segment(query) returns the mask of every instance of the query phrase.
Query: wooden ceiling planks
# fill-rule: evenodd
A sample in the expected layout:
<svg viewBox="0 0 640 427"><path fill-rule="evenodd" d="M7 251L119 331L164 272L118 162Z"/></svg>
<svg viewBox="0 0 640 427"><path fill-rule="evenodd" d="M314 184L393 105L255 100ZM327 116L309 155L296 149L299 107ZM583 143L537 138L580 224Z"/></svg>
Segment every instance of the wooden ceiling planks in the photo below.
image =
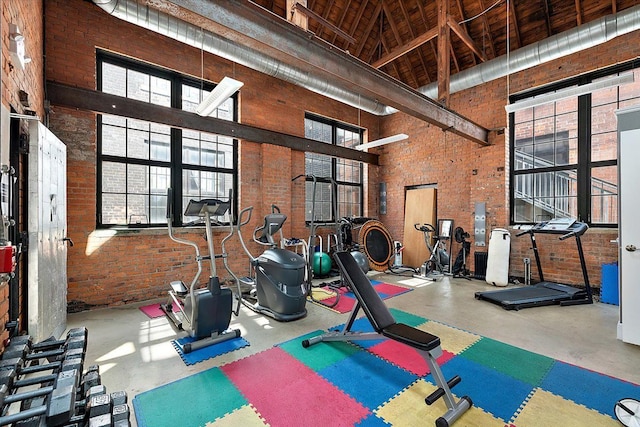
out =
<svg viewBox="0 0 640 427"><path fill-rule="evenodd" d="M355 39L355 43L350 43L326 25L309 20L309 30L319 37L413 87L419 87L437 80L437 37L432 34L438 31L437 0L307 0L307 7L334 26ZM449 18L453 32L448 43L449 49L451 75L482 63L481 58L491 59L505 54L508 47L514 50L612 13L640 4L640 0L573 0L450 0ZM287 0L252 0L282 18L288 16ZM509 34L507 34L507 19L509 19Z"/></svg>

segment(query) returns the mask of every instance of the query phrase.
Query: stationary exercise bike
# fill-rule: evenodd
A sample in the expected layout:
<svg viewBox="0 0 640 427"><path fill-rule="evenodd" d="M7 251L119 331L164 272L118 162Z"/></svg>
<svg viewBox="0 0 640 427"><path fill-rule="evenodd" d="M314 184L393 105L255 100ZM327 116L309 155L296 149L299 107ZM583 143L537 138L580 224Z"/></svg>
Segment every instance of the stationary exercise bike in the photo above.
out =
<svg viewBox="0 0 640 427"><path fill-rule="evenodd" d="M169 237L176 242L194 247L196 255L197 271L188 288L183 281L174 281L170 282L169 301L159 306L176 329L186 331L195 341L183 344L182 351L186 353L241 336L238 329L229 330L231 314L238 315L240 300L232 312L232 303L233 296L230 288L221 288L216 270L215 259L226 257L227 254L215 255L213 245L213 238L211 217L222 217L229 211L232 200L231 191L227 202L216 199L190 200L185 210L184 216L197 216L204 220L206 229L206 239L209 255L201 256L198 243L174 236L172 225L173 220L172 191L169 187L167 194L167 221ZM197 289L202 271L203 261L209 261L210 269L210 275L207 287ZM231 223L230 236L233 232L233 228ZM238 295L240 295L240 287L238 282Z"/></svg>
<svg viewBox="0 0 640 427"><path fill-rule="evenodd" d="M242 295L242 301L245 306L258 313L266 315L280 321L290 321L299 319L307 315L306 300L308 289L306 281L307 267L304 257L287 249L279 248L273 236L280 231L287 217L279 211L278 207L272 206L272 212L264 217L264 223L255 229L252 237L254 242L266 248L260 256L254 257L249 250L242 235L242 227L248 225L254 207L247 207L239 213L237 230L240 242L245 252L249 256L253 272L253 277L238 279L251 289L249 293Z"/></svg>
<svg viewBox="0 0 640 427"><path fill-rule="evenodd" d="M429 280L436 281L443 278L450 261L449 255L443 246L442 248L441 239L433 225L425 223L423 224L414 224L415 229L423 233L425 244L431 256L420 266L419 273L413 275L414 277ZM432 246L430 242L432 238L435 242Z"/></svg>

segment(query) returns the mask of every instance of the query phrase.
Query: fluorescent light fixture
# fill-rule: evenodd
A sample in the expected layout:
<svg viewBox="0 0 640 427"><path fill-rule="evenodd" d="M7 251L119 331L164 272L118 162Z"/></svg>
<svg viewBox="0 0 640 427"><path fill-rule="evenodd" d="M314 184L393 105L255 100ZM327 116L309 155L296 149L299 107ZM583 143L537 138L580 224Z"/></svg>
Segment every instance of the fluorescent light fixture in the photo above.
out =
<svg viewBox="0 0 640 427"><path fill-rule="evenodd" d="M196 113L202 116L210 116L215 110L238 90L243 86L243 83L228 77L224 77L220 83L210 92L198 106L196 109Z"/></svg>
<svg viewBox="0 0 640 427"><path fill-rule="evenodd" d="M634 72L629 72L620 75L608 77L591 83L559 90L555 92L538 96L513 103L505 106L505 110L509 113L557 101L568 98L582 95L593 92L597 90L634 82Z"/></svg>
<svg viewBox="0 0 640 427"><path fill-rule="evenodd" d="M367 149L387 144L402 141L408 139L408 135L404 134L398 134L369 142L364 144L358 145L354 147L357 150L362 151L366 151Z"/></svg>

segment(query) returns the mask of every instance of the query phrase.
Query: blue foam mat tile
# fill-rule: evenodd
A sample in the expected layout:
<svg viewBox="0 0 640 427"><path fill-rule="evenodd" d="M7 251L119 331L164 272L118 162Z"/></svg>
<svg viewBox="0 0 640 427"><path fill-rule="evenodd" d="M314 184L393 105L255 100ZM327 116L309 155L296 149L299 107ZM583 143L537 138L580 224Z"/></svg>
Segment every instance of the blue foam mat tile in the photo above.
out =
<svg viewBox="0 0 640 427"><path fill-rule="evenodd" d="M397 394L399 390L403 390L417 379L417 376L391 364L367 351L362 350L318 371L320 375L368 408L372 411Z"/></svg>
<svg viewBox="0 0 640 427"><path fill-rule="evenodd" d="M517 412L532 390L533 386L524 382L462 357L456 356L443 365L441 369L445 378L449 379L458 374L463 380L451 390L457 396L469 396L472 400L474 405L506 422L510 420L513 414ZM429 374L425 379L435 384L433 377Z"/></svg>
<svg viewBox="0 0 640 427"><path fill-rule="evenodd" d="M362 317L364 318L359 318L354 321L350 331L359 332L375 332L374 328L366 317ZM380 339L364 340L359 340L353 341L353 343L363 348L370 348L383 341L387 339L381 337ZM336 326L329 328L329 331L337 331L339 332L343 330L345 324L341 324Z"/></svg>
<svg viewBox="0 0 640 427"><path fill-rule="evenodd" d="M541 383L540 388L564 398L615 418L614 405L620 398L632 396L636 398L640 396L640 385L638 385L559 361L556 362Z"/></svg>
<svg viewBox="0 0 640 427"><path fill-rule="evenodd" d="M244 338L240 337L225 341L187 353L183 353L182 346L186 343L190 343L196 341L193 337L184 337L173 341L172 344L186 365L192 365L217 356L245 347L251 345Z"/></svg>

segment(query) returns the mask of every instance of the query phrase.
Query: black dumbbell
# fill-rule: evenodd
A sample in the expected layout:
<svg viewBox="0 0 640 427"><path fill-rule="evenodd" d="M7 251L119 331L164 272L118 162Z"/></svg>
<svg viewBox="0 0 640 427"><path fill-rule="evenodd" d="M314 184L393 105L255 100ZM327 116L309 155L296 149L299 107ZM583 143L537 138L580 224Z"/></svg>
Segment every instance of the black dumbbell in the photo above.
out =
<svg viewBox="0 0 640 427"><path fill-rule="evenodd" d="M10 389L51 382L56 379L56 373L65 371L74 370L82 372L84 360L76 355L71 351L63 360L41 365L24 366L25 361L20 358L0 360L0 385L4 384ZM19 377L32 374L39 373L52 370L52 374L40 376L34 376L20 380Z"/></svg>
<svg viewBox="0 0 640 427"><path fill-rule="evenodd" d="M88 333L86 328L76 328L68 332L66 340L59 340L49 339L36 344L32 343L29 336L17 340L13 339L5 349L2 355L2 359L6 359L23 358L27 360L33 360L45 358L49 359L58 357L63 354L71 350L84 354L86 350Z"/></svg>
<svg viewBox="0 0 640 427"><path fill-rule="evenodd" d="M46 416L46 426L55 426L62 425L72 418L74 414L77 389L79 382L79 372L75 370L60 372L56 377L54 385L19 393L9 394L6 385L0 385L0 407L3 407L3 414L10 404L23 401L29 399L45 397L43 404L32 406L28 409L13 413L4 415L0 417L0 426L19 422L32 419L36 420L41 417Z"/></svg>

